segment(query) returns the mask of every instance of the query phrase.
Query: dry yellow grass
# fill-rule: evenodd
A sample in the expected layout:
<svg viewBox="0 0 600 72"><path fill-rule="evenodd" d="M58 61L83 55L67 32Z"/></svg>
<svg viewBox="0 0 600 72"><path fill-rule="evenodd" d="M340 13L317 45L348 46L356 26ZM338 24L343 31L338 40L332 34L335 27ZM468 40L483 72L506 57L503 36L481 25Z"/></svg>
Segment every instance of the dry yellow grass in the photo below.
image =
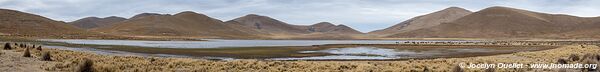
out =
<svg viewBox="0 0 600 72"><path fill-rule="evenodd" d="M220 72L232 71L269 72L292 71L302 71L337 72L342 71L361 72L368 71L383 72L390 71L394 72L403 71L421 71L425 68L435 72L442 71L448 71L458 64L463 63L522 63L526 64L541 63L556 63L557 59L562 58L567 59L572 54L580 55L598 53L600 50L597 46L588 45L584 48L578 45L571 45L569 46L563 46L559 48L541 51L531 52L522 52L510 54L477 57L457 58L444 58L421 60L391 61L279 61L257 60L241 60L217 61L200 59L180 58L160 58L150 57L128 56L115 56L99 55L92 53L71 51L67 50L45 49L43 50L51 53L53 61L44 62L40 65L43 70L54 71L72 71L86 58L92 59L93 65L93 69L100 72L118 72L139 71L150 72L197 71ZM495 71L513 71L517 70L532 71L555 71L557 70L543 69L498 69ZM33 58L38 59L41 57L42 52L36 50L32 50L32 54ZM466 71L482 71L486 69L463 69ZM23 49L18 49L14 52L23 52Z"/></svg>

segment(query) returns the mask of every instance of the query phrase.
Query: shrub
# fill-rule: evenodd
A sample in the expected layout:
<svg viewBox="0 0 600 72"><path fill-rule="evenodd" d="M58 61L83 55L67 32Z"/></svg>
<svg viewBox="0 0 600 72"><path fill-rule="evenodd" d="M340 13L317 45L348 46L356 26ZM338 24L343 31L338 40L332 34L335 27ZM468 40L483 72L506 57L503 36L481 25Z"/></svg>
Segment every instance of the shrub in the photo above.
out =
<svg viewBox="0 0 600 72"><path fill-rule="evenodd" d="M26 48L25 52L24 53L23 57L31 57L31 55L29 49L30 48Z"/></svg>
<svg viewBox="0 0 600 72"><path fill-rule="evenodd" d="M89 59L85 58L87 59L82 60L84 61L80 63L76 71L79 72L93 72L93 67L92 69L93 65L93 62Z"/></svg>
<svg viewBox="0 0 600 72"><path fill-rule="evenodd" d="M44 52L42 55L41 60L44 61L52 61L51 56L49 52Z"/></svg>

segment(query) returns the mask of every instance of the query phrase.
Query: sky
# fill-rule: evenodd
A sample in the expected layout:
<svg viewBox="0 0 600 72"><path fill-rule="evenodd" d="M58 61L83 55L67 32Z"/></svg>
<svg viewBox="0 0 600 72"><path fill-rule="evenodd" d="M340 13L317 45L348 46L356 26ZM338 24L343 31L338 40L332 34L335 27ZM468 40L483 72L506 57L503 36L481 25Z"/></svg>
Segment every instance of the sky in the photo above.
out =
<svg viewBox="0 0 600 72"><path fill-rule="evenodd" d="M174 14L184 11L192 11L204 14L223 21L229 20L249 14L256 14L271 17L290 24L301 25L309 25L321 22L330 22L336 24L343 24L351 27L363 32L367 32L386 28L416 16L423 15L450 7L460 7L472 11L477 11L488 7L497 6L502 6L554 14L566 14L583 17L595 17L600 16L600 0L0 0L0 8L16 10L36 14L56 20L68 22L91 16L100 17L116 16L128 18L141 13L151 13Z"/></svg>

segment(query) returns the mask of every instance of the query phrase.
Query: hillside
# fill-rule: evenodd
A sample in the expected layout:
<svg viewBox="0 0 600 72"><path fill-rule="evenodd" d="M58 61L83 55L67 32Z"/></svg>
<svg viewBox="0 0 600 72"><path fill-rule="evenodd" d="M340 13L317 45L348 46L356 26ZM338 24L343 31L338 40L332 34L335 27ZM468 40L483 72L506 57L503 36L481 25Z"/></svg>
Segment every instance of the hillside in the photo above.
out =
<svg viewBox="0 0 600 72"><path fill-rule="evenodd" d="M95 28L98 27L111 25L115 23L127 20L126 18L118 17L114 16L110 16L110 17L101 18L95 17L88 17L84 18L71 22L68 23L75 26L76 26L80 28L87 29Z"/></svg>
<svg viewBox="0 0 600 72"><path fill-rule="evenodd" d="M580 30L586 31L587 30L595 30L591 27L600 27L594 22L598 22L598 19L592 18L585 18L566 15L554 14L550 14L535 12L512 8L504 7L490 7L468 15L451 22L441 24L437 26L429 28L420 29L408 32L401 33L389 36L387 37L415 37L422 38L420 37L434 38L438 37L445 38L570 38L573 36L580 36L577 38L586 38L593 37L594 33L599 33L596 31L588 31L582 34ZM581 35L584 34L589 34L592 33L592 35Z"/></svg>
<svg viewBox="0 0 600 72"><path fill-rule="evenodd" d="M272 18L266 16L262 16L254 14L248 14L248 15L234 19L227 22L234 22L238 23L243 26L246 27L264 32L275 34L301 34L310 33L309 31L298 28L294 25L289 24Z"/></svg>
<svg viewBox="0 0 600 72"><path fill-rule="evenodd" d="M96 35L92 33L88 33L82 29L80 29L76 27L60 21L56 21L45 17L33 14L18 11L5 9L0 9L0 34L7 35L15 36L36 37L59 37L63 38L80 37L86 35Z"/></svg>
<svg viewBox="0 0 600 72"><path fill-rule="evenodd" d="M205 15L189 11L185 11L174 15L164 14L149 13L145 13L139 14L123 22L120 22L110 26L102 27L95 29L91 31L96 31L104 33L129 36L183 36L190 37L213 38L252 38L256 36L243 32L226 25L221 21L216 19L211 18Z"/></svg>
<svg viewBox="0 0 600 72"><path fill-rule="evenodd" d="M450 7L439 11L424 15L415 17L413 18L397 24L393 26L380 30L369 32L369 34L374 35L384 36L392 34L396 34L398 33L411 31L424 28L427 28L439 25L443 23L445 23L450 22L467 15L472 13L472 12L462 8L456 7Z"/></svg>
<svg viewBox="0 0 600 72"><path fill-rule="evenodd" d="M321 22L316 24L310 25L295 25L286 23L270 17L253 14L248 14L248 15L241 17L225 22L226 25L232 26L237 29L244 32L257 35L268 38L273 39L334 39L332 38L341 39L351 39L352 37L348 35L360 34L364 34L347 26L343 25L335 25L328 22Z"/></svg>
<svg viewBox="0 0 600 72"><path fill-rule="evenodd" d="M338 25L335 25L331 23L327 22L320 22L315 24L307 26L297 26L297 27L308 31L312 33L317 32L328 34L359 34L363 34L363 33L352 28L342 24Z"/></svg>

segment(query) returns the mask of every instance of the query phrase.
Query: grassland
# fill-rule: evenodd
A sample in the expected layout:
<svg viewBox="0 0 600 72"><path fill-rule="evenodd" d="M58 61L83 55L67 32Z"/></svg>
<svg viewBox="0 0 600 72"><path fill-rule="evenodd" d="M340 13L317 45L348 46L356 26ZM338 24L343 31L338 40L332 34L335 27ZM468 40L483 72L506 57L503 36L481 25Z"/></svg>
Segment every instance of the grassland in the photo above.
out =
<svg viewBox="0 0 600 72"><path fill-rule="evenodd" d="M595 54L600 52L600 48L593 45L586 45L582 46L578 45L568 45L553 49L540 51L526 52L521 52L509 54L459 58L442 58L418 60L390 61L274 61L266 60L244 59L224 61L219 61L199 59L183 58L166 58L150 57L128 56L121 56L99 55L93 53L64 50L50 49L44 48L44 51L31 51L33 57L29 58L20 57L24 49L20 48L15 50L2 50L2 54L0 55L3 61L2 65L15 65L11 67L1 67L0 69L4 69L10 71L35 71L39 70L48 71L75 71L85 58L92 60L93 64L92 69L99 72L141 71L150 72L179 71L223 72L226 71L362 71L373 71L380 72L391 71L395 72L400 71L422 71L426 68L431 71L448 71L454 68L457 64L466 63L523 63L527 64L536 63L556 63L558 59L567 59L569 55L573 54L579 56L586 54ZM495 71L557 71L560 69L501 69L499 68ZM41 57L41 52L51 52L53 61L46 61L36 60ZM19 58L23 62L12 63L11 58ZM464 68L465 71L482 71L485 69L474 69ZM578 63L581 61L569 61L569 63ZM33 69L22 68L23 67L28 67ZM22 69L12 69L14 68L20 68ZM576 69L571 71L577 71Z"/></svg>

